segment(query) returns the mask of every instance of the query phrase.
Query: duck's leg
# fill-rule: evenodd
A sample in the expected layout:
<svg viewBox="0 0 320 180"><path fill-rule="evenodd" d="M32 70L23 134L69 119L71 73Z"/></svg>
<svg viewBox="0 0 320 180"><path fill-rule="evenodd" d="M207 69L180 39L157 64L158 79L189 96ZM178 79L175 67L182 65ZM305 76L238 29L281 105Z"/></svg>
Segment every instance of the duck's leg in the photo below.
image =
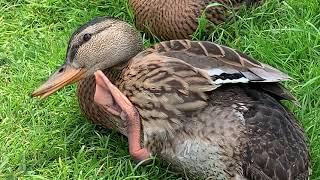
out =
<svg viewBox="0 0 320 180"><path fill-rule="evenodd" d="M137 161L139 162L150 158L150 152L145 148L141 147L140 141L141 137L141 121L138 112L134 106L130 101L117 87L112 84L108 78L104 75L102 71L98 70L95 74L96 82L95 102L103 106L108 111L113 114L121 117L122 119L127 120L128 128L129 151L131 156Z"/></svg>

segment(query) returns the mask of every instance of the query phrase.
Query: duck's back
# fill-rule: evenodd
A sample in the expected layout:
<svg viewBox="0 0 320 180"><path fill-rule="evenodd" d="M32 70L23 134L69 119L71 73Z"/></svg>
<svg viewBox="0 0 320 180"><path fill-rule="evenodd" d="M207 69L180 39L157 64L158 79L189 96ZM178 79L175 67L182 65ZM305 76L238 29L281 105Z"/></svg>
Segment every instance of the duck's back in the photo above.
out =
<svg viewBox="0 0 320 180"><path fill-rule="evenodd" d="M226 6L230 7L235 8L243 4L250 4L255 2L259 2L261 0L192 0L129 0L129 4L130 4L134 12L135 16L136 26L141 30L150 34L155 35L161 39L165 40L176 39L189 39L191 34L197 29L198 23L198 19L203 11L204 9L208 19L213 23L218 24L225 21L229 15ZM207 6L213 3L217 3L222 4L212 6L206 9Z"/></svg>
<svg viewBox="0 0 320 180"><path fill-rule="evenodd" d="M289 77L272 67L262 64L243 54L227 47L207 42L197 42L182 40L175 40L161 43L137 55L131 62L123 75L124 79L119 83L119 88L132 102L138 110L142 120L145 146L152 152L156 153L191 178L211 176L215 179L307 179L309 172L309 160L308 151L303 132L290 112L283 107L279 101L281 99L292 98L277 82Z"/></svg>

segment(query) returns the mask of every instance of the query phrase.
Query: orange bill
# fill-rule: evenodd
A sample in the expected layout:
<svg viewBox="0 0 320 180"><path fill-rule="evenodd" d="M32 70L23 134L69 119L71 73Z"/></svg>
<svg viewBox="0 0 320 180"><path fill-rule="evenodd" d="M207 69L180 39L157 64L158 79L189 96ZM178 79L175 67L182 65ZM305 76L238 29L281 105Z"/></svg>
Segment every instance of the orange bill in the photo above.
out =
<svg viewBox="0 0 320 180"><path fill-rule="evenodd" d="M73 67L69 64L65 64L57 71L52 75L51 75L49 79L31 94L34 97L38 96L42 99L47 97L65 86L71 84L80 80L84 78L86 70L83 68L75 68Z"/></svg>

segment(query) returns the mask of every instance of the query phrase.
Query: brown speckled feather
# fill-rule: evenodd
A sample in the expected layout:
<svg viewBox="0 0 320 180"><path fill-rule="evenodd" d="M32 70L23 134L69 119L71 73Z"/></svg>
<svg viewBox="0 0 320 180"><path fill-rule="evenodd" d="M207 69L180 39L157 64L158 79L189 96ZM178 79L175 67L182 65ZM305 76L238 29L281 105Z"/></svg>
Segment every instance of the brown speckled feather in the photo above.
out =
<svg viewBox="0 0 320 180"><path fill-rule="evenodd" d="M178 59L155 54L152 54L142 57L137 56L137 59L133 59L132 61L124 71L123 76L123 80L119 87L135 105L139 111L140 115L144 118L145 123L150 123L151 127L156 127L165 129L169 132L179 128L184 124L182 116L185 116L186 112L194 112L207 106L207 102L208 96L204 93L213 90L217 87L206 73L200 69L195 68L188 64ZM147 128L144 128L145 132L149 132ZM150 127L146 125L145 127Z"/></svg>
<svg viewBox="0 0 320 180"><path fill-rule="evenodd" d="M201 15L201 13L209 4L216 3L223 4L218 6L213 6L206 9L206 14L208 19L212 22L216 24L224 22L230 14L226 7L237 9L241 5L246 4L248 5L256 2L260 2L260 0L129 0L129 4L130 4L134 12L136 21L136 26L141 30L150 34L156 35L159 38L163 40L180 39L189 39L191 34L197 29L198 23L198 19Z"/></svg>

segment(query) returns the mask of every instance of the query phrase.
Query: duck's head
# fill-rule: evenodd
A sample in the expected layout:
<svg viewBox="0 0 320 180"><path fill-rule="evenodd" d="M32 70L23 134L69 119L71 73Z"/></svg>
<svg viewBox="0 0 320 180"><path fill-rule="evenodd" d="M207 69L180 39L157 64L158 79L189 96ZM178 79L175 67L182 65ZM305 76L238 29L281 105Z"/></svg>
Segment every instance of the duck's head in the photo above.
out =
<svg viewBox="0 0 320 180"><path fill-rule="evenodd" d="M49 78L48 80L32 93L32 96L37 96L44 98L50 95L65 86L76 82L89 76L93 75L95 71L109 68L127 61L133 57L143 49L143 43L140 34L131 26L127 23L110 17L98 17L81 26L81 27L74 32L70 39L68 46L65 63L53 74Z"/></svg>

